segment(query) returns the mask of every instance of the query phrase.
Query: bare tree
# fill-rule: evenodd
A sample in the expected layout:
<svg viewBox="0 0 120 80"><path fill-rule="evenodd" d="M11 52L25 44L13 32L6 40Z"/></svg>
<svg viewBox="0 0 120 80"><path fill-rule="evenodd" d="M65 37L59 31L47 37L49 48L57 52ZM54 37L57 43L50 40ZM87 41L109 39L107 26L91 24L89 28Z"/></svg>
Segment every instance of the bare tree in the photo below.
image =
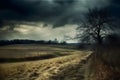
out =
<svg viewBox="0 0 120 80"><path fill-rule="evenodd" d="M108 12L108 9L104 8L104 9L93 8L95 9L90 9L89 8L88 13L85 14L85 20L83 21L82 22L78 28L77 29L78 31L77 38L80 38L84 41L89 41L91 40L97 42L98 44L102 44L103 42L104 37L108 34L109 34L111 30L110 31L111 27L112 18L111 16Z"/></svg>

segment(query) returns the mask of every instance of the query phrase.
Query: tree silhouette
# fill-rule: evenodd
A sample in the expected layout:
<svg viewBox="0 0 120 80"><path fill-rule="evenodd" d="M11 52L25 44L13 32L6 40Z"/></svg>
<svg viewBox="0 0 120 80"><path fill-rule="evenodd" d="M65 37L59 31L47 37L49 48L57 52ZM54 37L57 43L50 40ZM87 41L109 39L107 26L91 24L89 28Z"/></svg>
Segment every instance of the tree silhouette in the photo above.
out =
<svg viewBox="0 0 120 80"><path fill-rule="evenodd" d="M113 27L111 23L112 21L112 17L109 13L107 8L97 9L99 8L93 8L95 9L90 9L89 8L88 13L86 13L84 17L85 17L85 20L82 20L82 22L78 28L77 29L78 31L77 38L81 38L83 42L84 41L88 41L87 42L92 40L93 41L94 41L99 44L102 44L103 42L104 37L110 33L111 29L111 27ZM82 28L82 32L81 30Z"/></svg>
<svg viewBox="0 0 120 80"><path fill-rule="evenodd" d="M55 38L53 42L53 44L57 44L58 42L57 38Z"/></svg>

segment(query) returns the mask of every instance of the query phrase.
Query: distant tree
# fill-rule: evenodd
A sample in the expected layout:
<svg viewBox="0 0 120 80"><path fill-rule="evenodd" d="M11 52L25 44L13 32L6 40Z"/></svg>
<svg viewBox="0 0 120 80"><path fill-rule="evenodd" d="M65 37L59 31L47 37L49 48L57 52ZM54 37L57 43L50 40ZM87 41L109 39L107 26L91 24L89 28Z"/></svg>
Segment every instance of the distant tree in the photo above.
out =
<svg viewBox="0 0 120 80"><path fill-rule="evenodd" d="M90 41L94 41L99 44L102 44L103 43L103 39L104 39L106 35L110 33L112 27L115 27L111 25L112 21L112 17L108 11L108 9L106 8L101 9L95 8L94 9L90 9L89 8L88 13L85 14L85 20L82 20L81 24L80 25L77 29L78 31L77 38L81 39L82 41L86 41L86 42ZM81 30L82 28L82 32Z"/></svg>
<svg viewBox="0 0 120 80"><path fill-rule="evenodd" d="M67 44L67 42L65 41L63 41L59 44Z"/></svg>
<svg viewBox="0 0 120 80"><path fill-rule="evenodd" d="M58 41L56 37L53 42L53 44L58 44Z"/></svg>
<svg viewBox="0 0 120 80"><path fill-rule="evenodd" d="M52 41L50 40L46 43L51 44L52 44Z"/></svg>

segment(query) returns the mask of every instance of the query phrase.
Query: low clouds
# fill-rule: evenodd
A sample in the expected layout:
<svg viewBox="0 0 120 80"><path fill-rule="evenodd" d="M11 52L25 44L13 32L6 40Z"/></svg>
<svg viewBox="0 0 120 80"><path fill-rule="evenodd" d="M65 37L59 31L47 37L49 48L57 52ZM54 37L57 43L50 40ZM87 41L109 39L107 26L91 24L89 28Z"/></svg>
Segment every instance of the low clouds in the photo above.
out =
<svg viewBox="0 0 120 80"><path fill-rule="evenodd" d="M32 26L32 28L37 29L41 24L43 28L44 26L47 32L48 31L48 33L46 33L46 35L50 34L53 35L51 33L54 29L51 28L56 28L63 27L66 25L72 25L80 23L80 19L83 18L83 14L87 12L88 8L93 8L95 7L102 8L109 5L111 0L0 0L0 38L2 39L6 39L17 38L22 35L22 38L28 38L28 36L23 36L23 34L26 35L28 34L27 31L29 32L30 26ZM29 37L37 35L35 36L38 36L40 40L41 39L43 38L41 34L42 34L42 31L38 29L39 31L40 37L36 31L29 33ZM26 25L28 27L19 27L22 25ZM69 26L69 27L72 32L71 27L71 26ZM58 36L62 33L59 33L59 34L55 36ZM34 39L38 37L32 37L32 38ZM66 34L65 30L63 33L64 34ZM46 27L49 27L47 31L47 28ZM70 30L68 29L64 28L67 30ZM57 31L54 32L57 33ZM34 34L31 34L32 33Z"/></svg>
<svg viewBox="0 0 120 80"><path fill-rule="evenodd" d="M11 31L7 32L9 34L4 34L4 36L10 34L12 35L6 37L9 39L25 39L40 40L54 40L56 38L60 41L66 40L64 38L64 36L68 35L66 36L71 36L71 37L76 35L75 27L76 29L77 27L77 25L65 25L63 29L63 27L55 28L53 30L52 25L49 25L49 27L43 27L43 26L42 22L40 26L39 24L39 27L35 27L26 25L21 25L18 27L14 28L14 32ZM71 41L67 41L69 42L73 42L73 40L69 40ZM12 34L13 33L15 34Z"/></svg>

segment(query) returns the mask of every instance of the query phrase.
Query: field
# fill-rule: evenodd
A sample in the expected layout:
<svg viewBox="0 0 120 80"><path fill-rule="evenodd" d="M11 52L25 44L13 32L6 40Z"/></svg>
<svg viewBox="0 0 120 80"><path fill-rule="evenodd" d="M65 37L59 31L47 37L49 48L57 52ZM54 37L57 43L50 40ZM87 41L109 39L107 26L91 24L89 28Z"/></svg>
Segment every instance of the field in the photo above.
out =
<svg viewBox="0 0 120 80"><path fill-rule="evenodd" d="M91 80L120 80L120 45L103 45L105 46L101 46L97 47L95 51L94 50L94 55L92 55L91 60L92 63L91 64L92 69L91 69L93 74L95 75L93 75Z"/></svg>
<svg viewBox="0 0 120 80"><path fill-rule="evenodd" d="M0 49L0 57L1 61L0 66L0 79L3 80L84 80L85 76L85 66L87 58L91 53L91 51L81 51L74 48L76 47L64 45L39 45L33 44L31 45L17 45L1 46Z"/></svg>

